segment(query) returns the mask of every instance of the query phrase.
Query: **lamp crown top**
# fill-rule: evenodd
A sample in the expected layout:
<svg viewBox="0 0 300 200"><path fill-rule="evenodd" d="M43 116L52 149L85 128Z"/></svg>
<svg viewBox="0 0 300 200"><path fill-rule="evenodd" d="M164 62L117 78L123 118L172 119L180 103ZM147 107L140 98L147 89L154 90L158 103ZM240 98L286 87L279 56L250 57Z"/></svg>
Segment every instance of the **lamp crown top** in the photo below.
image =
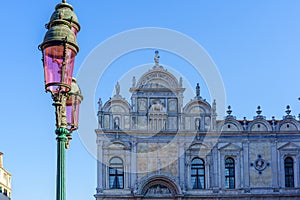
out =
<svg viewBox="0 0 300 200"><path fill-rule="evenodd" d="M51 16L50 21L46 26L48 29L55 24L59 22L60 23L65 23L72 27L78 32L80 31L80 24L79 24L77 15L74 12L73 6L69 4L64 0L60 3L57 5L56 5L54 13Z"/></svg>

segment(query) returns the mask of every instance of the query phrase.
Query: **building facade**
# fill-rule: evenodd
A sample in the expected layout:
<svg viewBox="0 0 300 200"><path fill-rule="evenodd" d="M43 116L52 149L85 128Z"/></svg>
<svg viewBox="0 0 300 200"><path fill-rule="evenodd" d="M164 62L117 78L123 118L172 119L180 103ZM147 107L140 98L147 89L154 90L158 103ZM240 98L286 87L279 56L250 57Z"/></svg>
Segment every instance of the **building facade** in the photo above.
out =
<svg viewBox="0 0 300 200"><path fill-rule="evenodd" d="M159 64L158 52L156 52L154 67L143 74L137 82L134 76L130 87L131 97L130 103L120 95L120 86L117 82L114 96L104 103L99 98L98 126L96 130L98 154L97 175L97 191L95 195L96 200L109 199L279 199L300 199L300 124L291 113L289 106L287 106L286 115L280 120L273 118L268 120L262 114L261 107L257 108L256 115L253 120L244 119L238 120L232 114L230 106L224 120L217 120L217 104L215 100L211 104L201 97L199 84L196 88L196 96L184 106L183 101L184 88L182 82L182 78L178 79Z"/></svg>
<svg viewBox="0 0 300 200"><path fill-rule="evenodd" d="M8 171L4 169L3 164L3 154L4 153L0 152L0 200L7 200L11 198L11 175Z"/></svg>

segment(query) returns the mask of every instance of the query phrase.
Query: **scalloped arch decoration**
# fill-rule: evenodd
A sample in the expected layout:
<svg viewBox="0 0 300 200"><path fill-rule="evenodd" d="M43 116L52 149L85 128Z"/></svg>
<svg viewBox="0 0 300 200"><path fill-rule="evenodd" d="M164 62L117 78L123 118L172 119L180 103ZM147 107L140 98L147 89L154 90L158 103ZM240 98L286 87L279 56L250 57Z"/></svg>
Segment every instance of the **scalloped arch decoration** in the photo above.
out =
<svg viewBox="0 0 300 200"><path fill-rule="evenodd" d="M264 124L259 122L254 123L251 127L250 130L250 131L255 132L264 131L268 131L268 127Z"/></svg>
<svg viewBox="0 0 300 200"><path fill-rule="evenodd" d="M225 124L221 127L221 131L227 132L232 131L239 131L239 129L237 125L231 122L226 122L228 123L223 123Z"/></svg>
<svg viewBox="0 0 300 200"><path fill-rule="evenodd" d="M298 129L296 125L294 123L290 122L284 122L286 123L282 123L279 128L279 131L298 131Z"/></svg>

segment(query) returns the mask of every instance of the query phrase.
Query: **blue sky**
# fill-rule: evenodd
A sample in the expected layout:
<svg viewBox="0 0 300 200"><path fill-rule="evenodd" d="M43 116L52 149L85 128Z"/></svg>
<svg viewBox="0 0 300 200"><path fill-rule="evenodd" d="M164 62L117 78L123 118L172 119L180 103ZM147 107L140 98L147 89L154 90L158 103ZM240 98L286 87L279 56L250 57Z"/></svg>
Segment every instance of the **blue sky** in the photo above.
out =
<svg viewBox="0 0 300 200"><path fill-rule="evenodd" d="M291 106L292 114L297 116L300 111L300 103L297 99L300 95L299 89L300 61L300 2L296 0L245 0L209 1L197 0L181 1L177 0L153 1L122 0L100 1L70 1L79 18L82 29L77 36L80 50L75 62L75 73L78 73L82 63L94 48L111 36L127 30L145 27L158 27L171 29L182 33L194 39L206 50L216 64L223 80L226 92L226 102L232 106L233 114L240 118L245 117L252 119L258 105L262 106L263 113L269 120L273 115L278 119L282 119L287 104ZM13 199L48 200L55 198L56 144L54 132L55 126L54 110L50 94L45 94L41 54L37 48L46 32L44 26L48 21L58 1L43 0L45 1L32 0L28 1L3 1L0 14L1 24L0 38L1 76L0 80L1 90L1 116L0 151L4 152L4 165L13 176ZM96 186L96 161L86 150L75 132L71 145L67 153L67 197L72 200L93 199ZM117 68L131 69L129 67L153 62L154 50L145 50L128 54L115 61L105 75L103 80L107 80L105 86L100 83L96 92L96 98L108 99L116 82L122 75L123 71ZM193 72L191 67L181 59L167 52L161 51L161 62L172 67L189 78ZM208 93L205 84L200 77L192 77L189 82L193 86L200 81L204 98Z"/></svg>

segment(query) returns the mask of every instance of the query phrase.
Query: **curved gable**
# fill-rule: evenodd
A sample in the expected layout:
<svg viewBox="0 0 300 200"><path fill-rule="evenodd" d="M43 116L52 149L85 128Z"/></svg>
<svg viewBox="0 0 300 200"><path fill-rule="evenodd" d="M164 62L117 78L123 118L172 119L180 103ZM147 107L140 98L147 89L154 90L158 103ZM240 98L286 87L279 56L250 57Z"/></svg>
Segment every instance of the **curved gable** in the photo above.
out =
<svg viewBox="0 0 300 200"><path fill-rule="evenodd" d="M243 130L243 128L241 124L236 120L234 116L228 115L230 116L227 116L225 120L220 122L217 127L218 127L217 130L223 132L238 132Z"/></svg>
<svg viewBox="0 0 300 200"><path fill-rule="evenodd" d="M238 124L231 122L226 122L221 126L220 131L223 132L228 132L233 131L235 132L240 131L242 130Z"/></svg>
<svg viewBox="0 0 300 200"><path fill-rule="evenodd" d="M300 130L299 127L300 127L299 122L298 122L293 118L287 118L279 122L278 126L278 130L281 131L285 132L292 131L298 131Z"/></svg>
<svg viewBox="0 0 300 200"><path fill-rule="evenodd" d="M139 80L137 84L137 88L141 89L146 88L162 88L175 89L179 87L178 82L175 76L170 73L166 70L161 69L159 70L151 70L143 75Z"/></svg>
<svg viewBox="0 0 300 200"><path fill-rule="evenodd" d="M206 113L210 113L211 111L211 107L209 103L203 100L192 100L184 106L183 111L184 113L189 114L193 114Z"/></svg>
<svg viewBox="0 0 300 200"><path fill-rule="evenodd" d="M256 119L250 123L249 123L248 127L248 131L253 132L265 132L272 131L272 127L271 126L268 122L268 121L263 118L258 118Z"/></svg>
<svg viewBox="0 0 300 200"><path fill-rule="evenodd" d="M126 100L122 99L111 99L105 103L103 107L103 111L105 112L120 113L129 113L130 109L129 103Z"/></svg>

